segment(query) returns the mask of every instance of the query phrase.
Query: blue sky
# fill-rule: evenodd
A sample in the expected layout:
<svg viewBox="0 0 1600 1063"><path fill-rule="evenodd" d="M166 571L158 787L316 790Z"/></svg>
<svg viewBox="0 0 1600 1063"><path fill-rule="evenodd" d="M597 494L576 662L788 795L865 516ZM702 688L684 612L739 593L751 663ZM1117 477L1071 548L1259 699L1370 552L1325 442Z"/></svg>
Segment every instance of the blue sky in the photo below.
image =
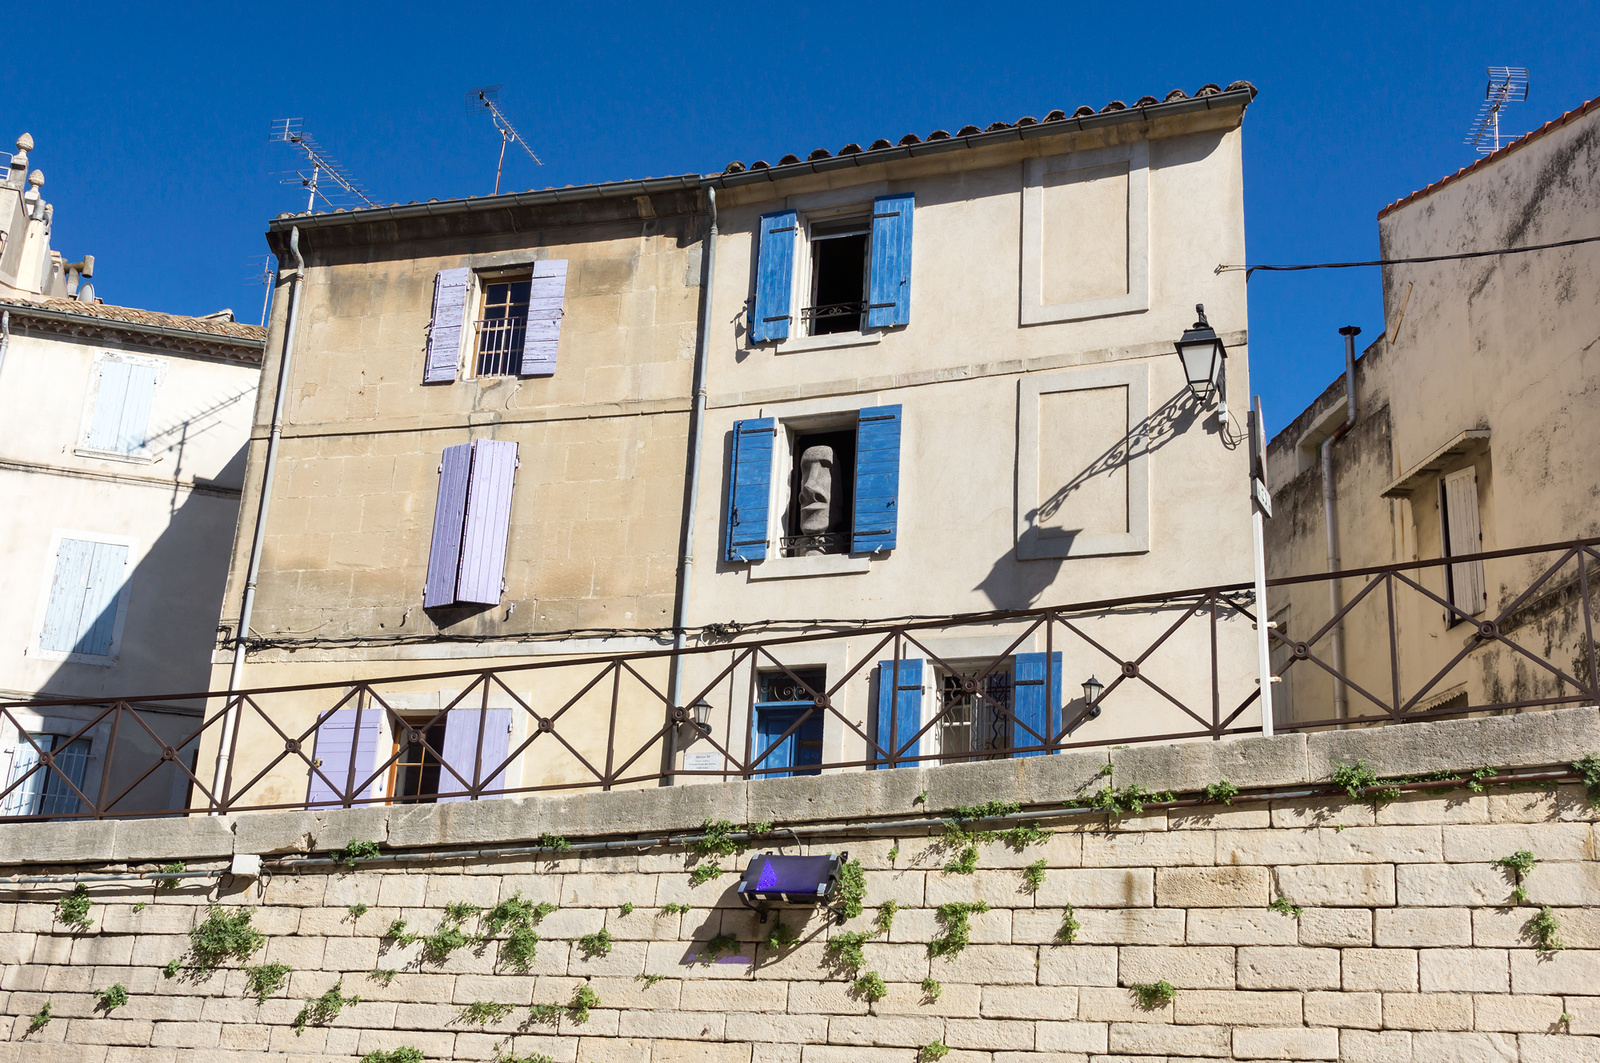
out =
<svg viewBox="0 0 1600 1063"><path fill-rule="evenodd" d="M30 130L56 216L54 246L73 258L96 254L98 293L109 302L191 314L232 306L243 320L257 320L263 289L248 283L265 250L261 232L275 213L304 208L303 192L277 183L294 156L267 138L271 119L296 115L383 203L490 192L498 141L485 116L464 106L468 88L503 82L503 104L546 163L508 156L509 189L719 170L731 159L748 160L1021 116L1247 78L1261 90L1245 122L1247 240L1252 262L1319 261L1376 257L1376 210L1474 159L1461 140L1482 96L1487 64L1530 67L1531 101L1513 109L1507 128L1521 133L1600 93L1600 4L1503 4L942 4L636 5L476 4L79 5L35 10L28 33L13 32L0 76L11 127L0 138ZM1360 324L1370 338L1382 327L1377 270L1258 275L1251 283L1252 382L1276 431L1340 371L1339 325Z"/></svg>

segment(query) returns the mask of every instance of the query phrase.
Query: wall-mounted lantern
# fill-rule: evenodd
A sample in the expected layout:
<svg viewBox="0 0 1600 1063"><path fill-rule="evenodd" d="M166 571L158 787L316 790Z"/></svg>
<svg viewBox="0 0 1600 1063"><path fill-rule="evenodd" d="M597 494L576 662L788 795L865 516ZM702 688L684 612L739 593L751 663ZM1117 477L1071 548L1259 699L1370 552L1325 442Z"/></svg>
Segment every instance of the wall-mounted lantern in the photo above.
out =
<svg viewBox="0 0 1600 1063"><path fill-rule="evenodd" d="M1202 303L1196 305L1197 321L1175 344L1191 392L1203 403L1208 402L1213 394L1218 390L1226 357L1225 346L1207 321Z"/></svg>
<svg viewBox="0 0 1600 1063"><path fill-rule="evenodd" d="M1097 718L1100 714L1099 702L1105 686L1092 675L1082 686L1085 707L1093 710L1090 718Z"/></svg>
<svg viewBox="0 0 1600 1063"><path fill-rule="evenodd" d="M713 708L708 701L702 697L695 702L691 707L695 727L704 735L709 735L711 731L710 716Z"/></svg>

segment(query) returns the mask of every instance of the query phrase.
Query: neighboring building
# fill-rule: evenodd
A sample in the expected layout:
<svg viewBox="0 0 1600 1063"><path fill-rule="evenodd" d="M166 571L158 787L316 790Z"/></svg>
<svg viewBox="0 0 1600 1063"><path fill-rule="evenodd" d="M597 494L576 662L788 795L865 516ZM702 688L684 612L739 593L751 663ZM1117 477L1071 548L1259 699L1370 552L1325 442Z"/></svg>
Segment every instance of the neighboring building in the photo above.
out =
<svg viewBox="0 0 1600 1063"><path fill-rule="evenodd" d="M688 627L731 621L754 633L769 621L864 620L1023 609L1250 581L1251 534L1242 414L1223 419L1191 395L1173 347L1201 304L1229 346L1228 389L1241 412L1248 401L1244 278L1214 269L1245 254L1240 125L1256 90L1242 83L1106 106L913 137L730 167L706 182L718 191L719 231L707 377L708 403ZM815 773L817 763L882 765L1059 743L1064 722L1082 710L1081 683L1120 665L1084 641L1060 636L1049 653L1042 633L1016 622L904 646L899 682L888 682L894 652L878 636L799 645L738 669L727 685L754 696L710 692L715 740L770 773ZM1130 681L1069 742L1091 743L1192 730L1193 722L1152 688ZM1145 668L1177 700L1212 711L1212 679L1202 625L1191 625ZM1133 659L1192 605L1100 616L1095 635ZM1218 624L1223 689L1252 688L1250 621L1231 612ZM697 660L683 698L694 699L727 660ZM720 771L724 759L699 743L683 769ZM1253 704L1234 724L1259 726ZM825 690L829 711L805 714Z"/></svg>
<svg viewBox="0 0 1600 1063"><path fill-rule="evenodd" d="M0 623L0 698L41 700L40 704L6 707L11 719L0 719L0 815L70 814L81 809L73 787L124 812L181 807L187 802L187 777L170 765L144 775L161 745L136 723L120 727L101 705L50 705L50 699L132 698L157 736L192 759L199 706L159 698L206 688L231 534L239 507L248 419L258 379L265 330L233 322L230 313L194 318L105 305L79 279L92 273L92 259L67 265L49 245L52 208L37 195L44 179L36 170L23 188L31 139L24 135L0 195L5 250L0 257L0 445L0 541L7 545L0 592L12 605ZM48 752L60 771L35 770Z"/></svg>
<svg viewBox="0 0 1600 1063"><path fill-rule="evenodd" d="M1600 535L1600 421L1595 416L1600 388L1600 243L1537 252L1384 267L1385 328L1354 365L1355 422L1332 447L1336 566L1345 569L1508 549ZM1380 248L1384 259L1424 257L1547 244L1596 235L1600 209L1600 100L1594 100L1379 212ZM1471 643L1476 624L1496 619L1559 555L1539 554L1429 567L1415 577L1437 600L1413 592L1397 596L1395 669L1409 710L1445 712L1493 703L1531 703L1575 693L1558 676L1502 644L1489 644L1450 664ZM1268 576L1298 575L1327 569L1328 548L1318 448L1346 421L1347 389L1343 375L1274 439L1268 453L1275 514L1268 524ZM1382 712L1358 687L1388 700L1393 686L1385 599L1376 594L1358 604L1341 626L1349 687L1311 666L1289 668L1274 706L1281 719L1303 721ZM1573 562L1501 621L1498 630L1573 676L1588 670L1578 603L1580 573ZM1332 616L1326 584L1304 584L1272 594L1272 614L1286 640L1307 640ZM1350 601L1366 581L1342 580L1341 602ZM1283 642L1275 653L1275 673L1286 665L1290 646ZM1315 648L1331 662L1331 638Z"/></svg>

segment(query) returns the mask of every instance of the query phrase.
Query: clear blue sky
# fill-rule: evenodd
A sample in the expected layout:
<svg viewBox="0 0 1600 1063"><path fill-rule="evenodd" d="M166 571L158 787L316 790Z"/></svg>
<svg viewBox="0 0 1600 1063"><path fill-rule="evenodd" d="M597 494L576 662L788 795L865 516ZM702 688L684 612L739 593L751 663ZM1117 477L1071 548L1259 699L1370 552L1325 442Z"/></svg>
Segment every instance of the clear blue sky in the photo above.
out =
<svg viewBox="0 0 1600 1063"><path fill-rule="evenodd" d="M1508 126L1520 133L1600 93L1600 3L1574 4L940 4L343 4L291 3L37 6L11 33L1 74L9 119L0 139L30 130L56 216L54 246L71 257L96 254L98 293L109 302L190 314L232 306L243 320L256 321L263 289L248 284L268 218L304 206L303 194L274 176L292 164L291 149L267 142L270 120L295 115L384 202L489 193L498 142L485 116L464 107L464 92L478 84L505 83L504 105L546 163L507 156L510 189L719 170L731 159L750 160L1031 115L1246 78L1261 90L1245 121L1247 239L1252 262L1317 261L1376 257L1376 210L1474 159L1461 141L1482 95L1486 64L1519 64L1532 69L1531 101L1514 109ZM1339 326L1354 322L1374 336L1381 325L1377 270L1255 276L1249 311L1254 381L1275 431L1340 371Z"/></svg>

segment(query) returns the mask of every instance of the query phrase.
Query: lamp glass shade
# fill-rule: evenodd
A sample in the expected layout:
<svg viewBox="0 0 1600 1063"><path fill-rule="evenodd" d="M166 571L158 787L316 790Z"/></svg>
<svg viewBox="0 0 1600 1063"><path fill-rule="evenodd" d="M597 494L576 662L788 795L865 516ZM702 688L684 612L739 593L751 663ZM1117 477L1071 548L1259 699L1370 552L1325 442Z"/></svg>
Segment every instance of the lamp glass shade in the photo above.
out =
<svg viewBox="0 0 1600 1063"><path fill-rule="evenodd" d="M1085 704L1089 706L1096 705L1105 686L1094 677L1092 677L1083 683L1083 692Z"/></svg>
<svg viewBox="0 0 1600 1063"><path fill-rule="evenodd" d="M1197 321L1174 345L1182 363L1188 385L1193 393L1204 402L1216 391L1226 353L1225 347L1205 318L1203 306L1197 306Z"/></svg>
<svg viewBox="0 0 1600 1063"><path fill-rule="evenodd" d="M709 702L702 698L694 703L691 708L695 724L703 730L708 729L712 707Z"/></svg>

